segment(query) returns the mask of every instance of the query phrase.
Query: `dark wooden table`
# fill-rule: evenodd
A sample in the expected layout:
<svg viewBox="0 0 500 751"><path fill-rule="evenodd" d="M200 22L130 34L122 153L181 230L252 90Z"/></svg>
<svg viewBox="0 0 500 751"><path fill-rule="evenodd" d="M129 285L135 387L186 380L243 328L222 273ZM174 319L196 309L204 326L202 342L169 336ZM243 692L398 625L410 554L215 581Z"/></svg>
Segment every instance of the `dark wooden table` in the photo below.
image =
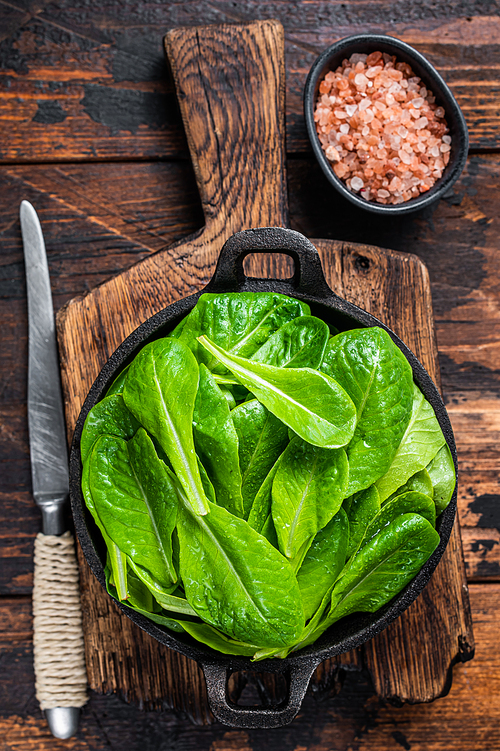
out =
<svg viewBox="0 0 500 751"><path fill-rule="evenodd" d="M2 325L0 432L0 750L55 749L153 751L256 751L272 745L284 751L312 751L384 749L493 751L500 748L500 659L498 651L500 608L500 491L498 478L500 423L500 230L497 192L500 180L500 93L499 70L500 8L491 2L364 3L305 0L284 3L230 2L82 2L34 0L0 0L0 320ZM150 254L202 227L203 218L172 85L162 52L162 35L171 26L245 21L277 17L285 27L287 61L287 141L291 226L310 236L369 243L417 254L428 266L432 285L443 389L457 439L460 464L459 506L476 640L476 659L453 669L453 686L448 696L428 705L393 707L378 699L365 672L348 672L322 691L309 696L293 725L274 731L234 731L222 726L198 727L170 712L144 712L113 697L92 696L84 713L79 736L65 743L52 739L34 698L30 602L33 541L41 522L32 500L26 423L27 328L24 273L18 215L19 202L26 197L39 211L47 243L55 308ZM320 50L339 37L366 31L384 31L409 42L429 57L450 84L467 118L472 150L465 173L443 202L417 215L388 222L357 211L333 193L310 154L301 112L301 92L307 71Z"/></svg>

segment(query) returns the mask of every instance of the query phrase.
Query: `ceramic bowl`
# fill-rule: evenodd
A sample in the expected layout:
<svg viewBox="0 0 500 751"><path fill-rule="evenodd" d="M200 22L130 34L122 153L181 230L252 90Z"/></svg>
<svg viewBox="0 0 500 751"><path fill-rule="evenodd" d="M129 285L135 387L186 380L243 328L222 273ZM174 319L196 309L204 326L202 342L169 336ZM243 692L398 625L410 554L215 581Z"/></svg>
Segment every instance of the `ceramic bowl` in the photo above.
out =
<svg viewBox="0 0 500 751"><path fill-rule="evenodd" d="M438 200L449 190L463 171L468 153L468 132L464 117L451 91L440 75L424 56L409 45L395 38L384 35L364 34L345 38L328 47L316 60L311 68L304 88L304 115L309 138L316 158L324 174L335 189L350 201L361 208L374 213L388 215L405 214L421 209ZM385 52L396 56L398 62L406 62L434 95L438 105L444 108L451 138L450 160L441 177L430 190L401 204L386 205L367 200L350 190L343 181L336 176L325 154L318 137L314 120L314 111L320 83L328 71L337 69L344 59L348 58L354 53L370 54L375 51Z"/></svg>

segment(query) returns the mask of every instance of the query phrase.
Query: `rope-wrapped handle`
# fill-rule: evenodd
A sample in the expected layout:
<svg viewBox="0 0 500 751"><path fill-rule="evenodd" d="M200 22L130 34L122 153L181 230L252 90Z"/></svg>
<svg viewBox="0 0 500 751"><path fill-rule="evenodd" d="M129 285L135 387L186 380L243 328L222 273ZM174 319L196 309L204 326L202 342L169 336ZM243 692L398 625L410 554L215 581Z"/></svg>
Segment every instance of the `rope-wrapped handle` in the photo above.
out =
<svg viewBox="0 0 500 751"><path fill-rule="evenodd" d="M42 710L64 707L81 708L87 701L87 684L78 573L73 536L68 531L60 536L38 534L35 543L34 561L35 565L33 599L34 633L34 662L36 681L36 695Z"/></svg>

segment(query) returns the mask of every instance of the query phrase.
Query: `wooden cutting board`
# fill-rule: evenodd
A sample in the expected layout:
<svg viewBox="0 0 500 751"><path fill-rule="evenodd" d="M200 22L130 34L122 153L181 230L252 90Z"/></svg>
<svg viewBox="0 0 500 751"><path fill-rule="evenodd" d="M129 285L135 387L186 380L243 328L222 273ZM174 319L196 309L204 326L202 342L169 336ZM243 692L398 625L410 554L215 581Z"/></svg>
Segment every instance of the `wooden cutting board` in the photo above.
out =
<svg viewBox="0 0 500 751"><path fill-rule="evenodd" d="M167 33L165 46L172 69L206 221L203 231L151 256L82 297L74 299L59 312L57 324L68 429L71 436L82 403L96 375L114 350L140 323L170 303L202 288L211 276L222 245L232 233L252 227L288 226L284 133L284 104L285 88L283 26L271 20L249 24L178 28ZM377 694L397 702L425 702L445 694L451 685L451 667L455 661L472 658L473 640L458 522L446 552L427 588L408 611L374 640L355 651L326 662L316 671L311 683L318 687L330 685L340 666L354 669L369 668ZM204 678L196 663L157 643L121 614L93 577L80 551L81 582L89 687L99 692L114 692L145 707L172 707L188 714L197 724L210 722ZM386 322L414 351L439 385L439 375L429 282L426 267L415 257L374 247L312 239L322 257L326 278L333 290ZM290 258L255 256L246 259L248 276L289 276ZM270 678L263 683L272 697L275 688ZM236 696L241 681L233 679L230 687Z"/></svg>

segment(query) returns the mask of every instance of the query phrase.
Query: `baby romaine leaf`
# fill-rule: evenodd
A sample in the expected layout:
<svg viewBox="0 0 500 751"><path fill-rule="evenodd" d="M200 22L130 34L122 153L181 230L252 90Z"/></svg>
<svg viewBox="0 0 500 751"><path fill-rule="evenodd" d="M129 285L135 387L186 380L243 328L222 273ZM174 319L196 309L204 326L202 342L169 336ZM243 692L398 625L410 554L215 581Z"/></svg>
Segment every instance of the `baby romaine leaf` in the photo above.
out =
<svg viewBox="0 0 500 751"><path fill-rule="evenodd" d="M184 630L180 621L162 615L162 611L154 599L151 593L139 578L135 576L133 571L129 571L129 575L128 580L129 584L126 605L135 611L140 613L154 622L167 627L175 632L182 633ZM115 584L108 560L104 570L106 579L106 587L109 594L116 599L118 599Z"/></svg>
<svg viewBox="0 0 500 751"><path fill-rule="evenodd" d="M119 374L114 380L111 385L106 392L106 396L109 396L118 394L122 394L129 366L128 364Z"/></svg>
<svg viewBox="0 0 500 751"><path fill-rule="evenodd" d="M295 558L304 544L311 543L317 532L325 526L340 508L347 487L349 468L344 449L322 449L305 442L301 438L297 437L292 440L283 453L272 485L272 515L278 538L280 551L289 558Z"/></svg>
<svg viewBox="0 0 500 751"><path fill-rule="evenodd" d="M224 374L225 369L218 360L200 346L197 340L202 334L230 353L244 357L251 357L268 338L284 324L299 316L310 314L309 306L302 302L277 293L263 293L241 292L243 293L202 294L195 307L181 324L171 334L191 348L199 362L203 362L210 370Z"/></svg>
<svg viewBox="0 0 500 751"><path fill-rule="evenodd" d="M379 512L371 521L367 527L364 535L359 547L360 550L382 531L381 530L398 517L409 513L418 514L423 517L435 528L436 513L434 503L431 498L417 491L408 491L389 500L383 505Z"/></svg>
<svg viewBox="0 0 500 751"><path fill-rule="evenodd" d="M236 400L234 395L232 391L228 388L223 385L219 386L221 392L225 398L228 404L229 409L232 410L236 405Z"/></svg>
<svg viewBox="0 0 500 751"><path fill-rule="evenodd" d="M451 452L447 443L438 451L438 452L432 461L427 466L427 471L431 480L434 492L434 499L437 515L441 514L448 505L453 495L456 482L455 469Z"/></svg>
<svg viewBox="0 0 500 751"><path fill-rule="evenodd" d="M192 425L194 406L198 387L199 373L198 365L192 353L187 346L172 338L164 338L152 342L143 347L131 364L126 379L123 396L126 405L140 423L157 439L172 465L195 512L201 514L208 513L208 503L202 485L195 452Z"/></svg>
<svg viewBox="0 0 500 751"><path fill-rule="evenodd" d="M250 526L267 537L263 530L266 521L271 514L272 492L272 486L279 462L279 458L270 470L256 494L248 518L248 522Z"/></svg>
<svg viewBox="0 0 500 751"><path fill-rule="evenodd" d="M356 611L375 612L395 596L412 580L435 549L439 542L439 535L429 522L420 515L410 513L399 516L386 526L353 557L337 581L332 593L330 612L326 619L325 628L347 615Z"/></svg>
<svg viewBox="0 0 500 751"><path fill-rule="evenodd" d="M215 504L216 502L216 497L214 488L212 483L199 457L197 458L198 467L202 484L206 498L211 502Z"/></svg>
<svg viewBox="0 0 500 751"><path fill-rule="evenodd" d="M414 392L413 407L410 421L390 466L384 476L377 480L376 485L382 502L392 494L417 472L425 468L445 443L444 437L432 407L418 387L414 384Z"/></svg>
<svg viewBox="0 0 500 751"><path fill-rule="evenodd" d="M215 628L207 624L189 621L182 621L182 625L185 632L189 634L198 641L224 654L238 655L252 657L258 648L257 646L232 639L228 637Z"/></svg>
<svg viewBox="0 0 500 751"><path fill-rule="evenodd" d="M278 549L278 540L271 513L270 512L262 527L261 533L268 541L274 548Z"/></svg>
<svg viewBox="0 0 500 751"><path fill-rule="evenodd" d="M169 587L177 578L172 562L172 532L175 525L177 505L177 496L168 477L165 465L158 459L151 440L142 427L130 442L114 436L101 436L95 443L89 458L89 475L91 492L97 513L109 537L131 559L149 571L162 586Z"/></svg>
<svg viewBox="0 0 500 751"><path fill-rule="evenodd" d="M354 435L347 448L350 469L348 495L368 487L385 474L389 468L403 437L411 416L413 397L412 370L404 355L384 330L378 327L351 330L341 333L329 340L321 366L321 370L334 378L345 390L354 402L357 412L357 422Z"/></svg>
<svg viewBox="0 0 500 751"><path fill-rule="evenodd" d="M270 412L255 398L240 405L231 411L231 416L238 438L239 464L241 472L241 491L244 507L244 517L248 516L256 495L263 482L288 442L288 428Z"/></svg>
<svg viewBox="0 0 500 751"><path fill-rule="evenodd" d="M86 460L95 441L102 435L114 435L125 440L131 439L141 425L127 408L121 394L106 397L92 408L88 414L82 431L80 444L82 463Z"/></svg>
<svg viewBox="0 0 500 751"><path fill-rule="evenodd" d="M170 587L163 587L148 571L129 558L127 556L127 561L129 568L129 574L131 569L136 577L145 585L157 604L166 610L192 616L196 616L196 614L184 597L179 596L180 590L177 583L173 583Z"/></svg>
<svg viewBox="0 0 500 751"><path fill-rule="evenodd" d="M83 462L82 473L82 493L84 497L85 503L100 531L104 539L108 553L108 561L117 591L116 598L122 601L128 599L127 566L126 556L112 540L107 533L103 524L97 513L90 488L90 463L88 458Z"/></svg>
<svg viewBox="0 0 500 751"><path fill-rule="evenodd" d="M252 361L264 363L277 367L298 368L304 367L319 368L329 336L329 330L327 324L320 319L312 316L301 316L285 324L273 334L269 338L251 357Z"/></svg>
<svg viewBox="0 0 500 751"><path fill-rule="evenodd" d="M396 518L388 525L348 562L335 583L331 596L331 606L329 611L325 613L324 600L316 613L306 627L297 643L278 656L285 656L290 651L295 651L315 642L331 625L345 616L358 611L375 612L388 602L412 580L436 548L439 541L439 536L426 519L416 514L406 514Z"/></svg>
<svg viewBox="0 0 500 751"><path fill-rule="evenodd" d="M266 646L283 646L298 636L303 628L304 620L297 581L288 562L267 540L252 529L245 521L234 516L221 507L211 505L209 514L204 516L194 515L187 503L180 503L177 531L180 543L180 571L188 601L203 620L238 641Z"/></svg>
<svg viewBox="0 0 500 751"><path fill-rule="evenodd" d="M231 355L204 337L200 337L200 343L209 351L225 366L235 374L240 382L273 414L307 442L323 448L336 448L346 445L353 436L356 419L356 410L350 398L341 386L332 378L315 370L307 368L294 368L282 369Z"/></svg>
<svg viewBox="0 0 500 751"><path fill-rule="evenodd" d="M200 368L200 376L193 416L193 426L195 449L214 487L217 503L238 516L243 516L242 479L239 460L238 436L232 420L228 403L208 369L202 364Z"/></svg>
<svg viewBox="0 0 500 751"><path fill-rule="evenodd" d="M376 517L380 510L380 504L378 492L374 485L364 490L360 491L344 501L343 506L347 514L349 522L349 540L347 550L347 555L348 559L357 549L365 534L368 524Z"/></svg>
<svg viewBox="0 0 500 751"><path fill-rule="evenodd" d="M417 472L408 479L406 483L396 490L389 498L384 501L384 505L388 500L407 492L413 491L421 493L433 499L434 495L434 490L430 476L426 468Z"/></svg>
<svg viewBox="0 0 500 751"><path fill-rule="evenodd" d="M312 617L319 607L327 591L333 586L345 563L349 533L349 522L346 514L341 507L326 526L317 533L298 571L297 576L306 622Z"/></svg>

